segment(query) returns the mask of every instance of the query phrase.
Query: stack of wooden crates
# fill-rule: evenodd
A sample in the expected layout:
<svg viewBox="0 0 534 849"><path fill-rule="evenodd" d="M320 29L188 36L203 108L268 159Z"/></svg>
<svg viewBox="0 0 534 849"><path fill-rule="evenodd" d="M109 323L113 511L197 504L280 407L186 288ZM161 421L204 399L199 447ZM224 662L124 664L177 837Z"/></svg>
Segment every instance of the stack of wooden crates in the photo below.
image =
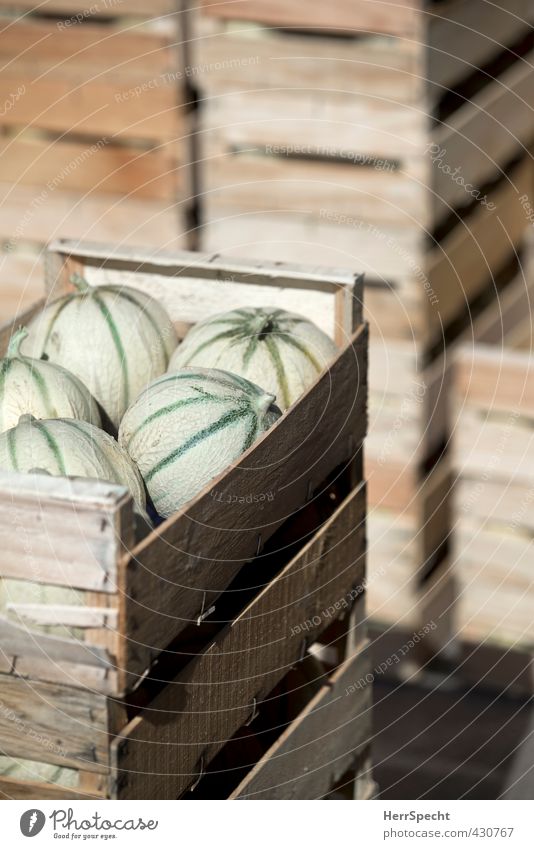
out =
<svg viewBox="0 0 534 849"><path fill-rule="evenodd" d="M533 564L534 559L532 506L534 502L533 424L534 414L533 324L532 315L534 292L533 232L531 227L517 276L496 303L490 304L473 325L472 339L466 339L455 354L451 372L453 498L452 503L453 522L451 556L434 574L422 594L423 613L441 624L432 637L436 651L455 662L459 676L475 682L530 695L533 691L532 664L534 645L533 603L534 599Z"/></svg>
<svg viewBox="0 0 534 849"><path fill-rule="evenodd" d="M21 303L32 302L42 276L41 248L54 237L81 238L172 249L187 246L187 210L190 199L188 175L187 80L183 47L184 19L180 4L170 0L156 0L148 6L137 0L97 0L93 2L50 0L38 3L27 0L2 0L0 6L2 78L0 82L0 187L2 202L0 209L1 266L2 282L0 314L5 321Z"/></svg>
<svg viewBox="0 0 534 849"><path fill-rule="evenodd" d="M328 798L345 794L349 785L362 800L372 793L369 761L372 672L365 627L365 490L361 450L366 430L367 374L367 328L362 320L362 277L276 263L250 264L189 252L161 253L62 242L52 246L48 255L46 298L72 291L71 276L75 269L93 284L128 284L157 297L167 308L181 338L196 321L226 307L272 301L288 309L301 300L304 312L337 340L340 352L305 394L248 452L181 510L148 535L137 536L131 499L123 488L95 481L2 473L0 477L2 609L0 613L0 794L7 798L27 799ZM51 587L76 588L79 602L68 605L50 602ZM29 318L20 314L1 332L2 353L14 328ZM23 582L25 594L10 602L11 582Z"/></svg>
<svg viewBox="0 0 534 849"><path fill-rule="evenodd" d="M449 470L445 449L450 436L445 393L450 347L479 308L510 282L527 223L519 198L528 190L530 160L525 146L534 139L534 94L532 6L527 0L512 0L505 9L481 0L393 0L272 3L267 0L211 3L207 0L192 11L193 59L198 96L196 154L200 204L200 245L205 249L258 258L278 257L365 270L365 308L370 327L370 420L366 456L369 491L369 607L376 620L410 627L418 621L417 587L446 555L450 525Z"/></svg>

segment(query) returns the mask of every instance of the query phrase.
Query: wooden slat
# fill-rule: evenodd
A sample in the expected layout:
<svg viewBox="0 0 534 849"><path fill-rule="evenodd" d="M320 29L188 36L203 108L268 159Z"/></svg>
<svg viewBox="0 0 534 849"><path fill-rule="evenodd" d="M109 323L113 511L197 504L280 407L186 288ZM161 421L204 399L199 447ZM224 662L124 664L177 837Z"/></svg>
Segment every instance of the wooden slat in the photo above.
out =
<svg viewBox="0 0 534 849"><path fill-rule="evenodd" d="M39 684L10 676L1 675L0 748L3 755L59 765L63 767L80 769L90 772L106 773L108 768L108 711L106 698L83 689L65 688L50 684Z"/></svg>
<svg viewBox="0 0 534 849"><path fill-rule="evenodd" d="M427 163L405 162L399 167L378 158L361 165L320 156L315 159L288 156L283 153L276 155L277 146L251 146L239 151L216 141L208 142L207 133L199 136L201 145L206 140L203 157L204 208L209 221L234 211L240 214L260 212L293 212L351 226L355 244L360 236L373 241L372 222L378 224L383 235L394 239L397 231L396 243L402 243L402 228L408 228L418 236L418 229L429 224L423 185L427 175ZM355 245L354 251L357 256L363 250Z"/></svg>
<svg viewBox="0 0 534 849"><path fill-rule="evenodd" d="M186 208L173 202L94 192L89 188L86 193L64 190L48 192L42 203L35 201L42 193L44 187L0 183L0 193L3 199L0 208L0 236L4 242L42 247L56 238L79 239L112 242L116 245L132 245L174 250L186 247L184 214ZM26 276L36 299L43 291L43 274L41 257L26 254L10 253L0 257L1 294L0 310L4 311L4 288L18 283L22 293ZM18 310L7 304L3 315L10 317Z"/></svg>
<svg viewBox="0 0 534 849"><path fill-rule="evenodd" d="M534 363L528 353L514 351L501 347L477 344L475 349L464 346L458 352L455 371L455 389L458 405L467 404L471 410L488 411L506 413L512 411L517 415L534 416Z"/></svg>
<svg viewBox="0 0 534 849"><path fill-rule="evenodd" d="M328 793L332 786L349 768L371 738L371 719L372 687L365 682L365 677L372 669L369 649L361 646L356 654L341 665L317 694L262 758L233 793L230 799L319 799Z"/></svg>
<svg viewBox="0 0 534 849"><path fill-rule="evenodd" d="M279 27L288 27L346 33L347 31L378 32L396 35L415 35L420 4L417 0L335 0L327 6L319 0L247 0L237 3L226 0L214 3L209 0L202 0L203 13L219 18L257 21Z"/></svg>
<svg viewBox="0 0 534 849"><path fill-rule="evenodd" d="M95 23L96 15L89 16L79 25L66 26L61 20L52 20L34 16L26 16L16 19L5 14L5 6L13 8L14 3L6 2L0 12L0 27L6 35L0 44L0 59L6 63L15 60L23 67L32 64L51 75L59 73L74 73L84 66L96 75L114 69L116 76L132 75L141 73L154 75L173 70L168 48L176 39L177 34L171 21L167 27L155 29L146 26L143 22ZM46 10L46 4L39 3L37 11ZM125 6L125 0L121 0L120 6Z"/></svg>
<svg viewBox="0 0 534 849"><path fill-rule="evenodd" d="M37 5L40 14L64 15L66 19L78 14L86 18L88 9L87 0L39 0L38 4L35 0L9 0L9 8L14 10L29 11L35 11ZM147 18L147 9L145 0L97 0L92 0L90 13L96 17L117 17L131 15ZM174 0L154 0L150 7L150 15L163 15L175 12L176 8Z"/></svg>
<svg viewBox="0 0 534 849"><path fill-rule="evenodd" d="M77 792L69 788L64 788L58 785L41 783L36 783L18 779L4 778L0 777L0 797L6 800L80 800L92 798L103 798L99 795L80 792Z"/></svg>
<svg viewBox="0 0 534 849"><path fill-rule="evenodd" d="M504 173L502 169L515 154L526 152L534 139L534 50L484 88L478 96L465 103L432 135L432 141L436 148L432 148L432 154L437 155L437 148L443 150L442 164L447 165L452 172L457 166L461 166L461 176L474 192L496 177ZM450 213L450 207L467 206L472 200L471 195L447 173L441 165L435 164L432 171L434 186L434 210L436 220Z"/></svg>
<svg viewBox="0 0 534 849"><path fill-rule="evenodd" d="M95 628L116 627L117 621L117 611L112 609L86 606L14 603L8 603L5 609L22 619L40 625L62 625L75 628Z"/></svg>
<svg viewBox="0 0 534 849"><path fill-rule="evenodd" d="M196 72L195 80L203 97L231 90L266 88L274 90L287 87L288 76L292 78L292 86L310 95L315 92L349 92L386 97L394 102L412 103L422 94L424 85L421 70L419 46L407 40L393 43L386 39L330 38L325 35L319 39L310 38L308 34L294 33L245 24L238 31L234 26L230 29L212 19L199 16L194 40L191 45Z"/></svg>
<svg viewBox="0 0 534 849"><path fill-rule="evenodd" d="M487 3L483 0L452 0L438 4L435 12L430 9L427 17L428 27L427 37L428 47L428 79L438 87L436 98L487 63L507 46L511 45L527 32L532 21L532 6L529 0L507 0L506 4Z"/></svg>
<svg viewBox="0 0 534 849"><path fill-rule="evenodd" d="M346 159L359 157L360 162L367 157L403 162L419 155L428 142L427 116L424 110L396 103L385 96L381 97L363 92L353 93L347 90L308 92L286 86L275 91L262 87L249 91L242 89L218 93L204 102L201 123L202 130L208 133L220 133L224 139L226 147L239 150L260 149L271 146L315 156L327 151L330 158Z"/></svg>
<svg viewBox="0 0 534 849"><path fill-rule="evenodd" d="M513 250L514 246L518 247L527 225L525 214L518 200L519 195L530 192L531 168L528 159L517 166L495 190L488 193L488 200L496 206L495 211L479 206L467 217L458 223L454 229L429 256L429 280L438 304L432 305L428 299L427 309L428 323L428 341L440 338L444 327L462 312L487 284L495 270L500 269Z"/></svg>
<svg viewBox="0 0 534 849"><path fill-rule="evenodd" d="M2 550L1 576L109 593L116 592L117 562L124 549L132 548L134 537L131 498L122 487L91 480L60 478L39 475L2 472L0 476L0 501L4 518L0 531L0 543Z"/></svg>
<svg viewBox="0 0 534 849"><path fill-rule="evenodd" d="M155 150L146 150L113 144L112 136L88 144L64 140L55 141L44 138L31 138L22 136L2 141L0 145L0 181L24 185L41 186L46 200L48 193L59 190L102 192L131 195L135 197L174 200L183 182L183 170L173 154L172 145L160 146Z"/></svg>
<svg viewBox="0 0 534 849"><path fill-rule="evenodd" d="M54 133L88 134L97 137L112 136L115 142L132 140L158 143L180 139L186 133L178 103L180 90L172 77L156 74L122 78L117 72L114 79L106 82L96 72L90 81L79 81L80 70L77 76L40 73L28 66L12 65L8 71L4 71L0 83L0 96L2 103L11 101L12 94L24 88L25 92L0 119L0 124L6 127L20 127L45 130ZM64 33L61 38L69 38Z"/></svg>
<svg viewBox="0 0 534 849"><path fill-rule="evenodd" d="M364 574L365 503L364 490L360 485L305 547L232 623L222 631L216 642L200 655L154 700L146 711L128 725L111 746L116 781L115 796L125 798L176 798L193 782L201 757L206 765L252 713L253 705L261 702L301 654L303 641L301 625L309 625L303 633L310 644L329 622L328 609L336 616L335 608L362 582Z"/></svg>

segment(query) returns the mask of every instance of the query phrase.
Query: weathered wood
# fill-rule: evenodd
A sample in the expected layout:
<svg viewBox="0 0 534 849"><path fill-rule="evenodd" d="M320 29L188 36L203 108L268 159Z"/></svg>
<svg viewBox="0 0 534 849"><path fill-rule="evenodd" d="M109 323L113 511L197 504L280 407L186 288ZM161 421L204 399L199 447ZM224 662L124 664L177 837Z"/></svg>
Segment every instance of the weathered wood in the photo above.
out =
<svg viewBox="0 0 534 849"><path fill-rule="evenodd" d="M10 102L14 92L22 92L2 115L1 123L5 126L28 126L59 132L71 130L99 137L113 134L114 138L160 141L175 139L182 135L180 103L184 101L184 77L176 74L176 37L172 24L155 32L136 24L113 26L95 23L90 18L79 25L67 27L60 21L45 21L26 16L22 19L0 18L0 25L9 35L0 46L0 58L5 65L0 87L1 101Z"/></svg>
<svg viewBox="0 0 534 849"><path fill-rule="evenodd" d="M509 0L505 5L489 4L481 0L451 0L437 4L435 11L430 8L426 17L428 28L427 78L437 87L436 97L453 87L479 68L485 65L502 51L503 47L514 43L527 32L532 21L532 7L529 0Z"/></svg>
<svg viewBox="0 0 534 849"><path fill-rule="evenodd" d="M63 625L76 628L103 628L108 627L115 628L117 623L117 611L112 609L95 607L41 604L7 603L6 610L21 618L40 625Z"/></svg>
<svg viewBox="0 0 534 849"><path fill-rule="evenodd" d="M395 35L414 36L416 31L417 13L420 6L418 0L391 0L387 2L380 0L336 0L327 7L318 0L293 0L289 3L282 0L243 0L238 4L224 0L218 3L202 0L204 13L218 18L256 21L279 27L287 27L345 33L349 31L380 32Z"/></svg>
<svg viewBox="0 0 534 849"><path fill-rule="evenodd" d="M522 161L494 191L488 192L488 203L496 204L494 210L479 205L471 214L461 221L429 256L429 280L438 302L433 306L428 299L428 340L440 338L444 326L466 308L467 304L481 292L496 269L501 268L515 245L519 246L526 227L525 213L518 201L518 196L529 192L531 173L530 163L528 159Z"/></svg>
<svg viewBox="0 0 534 849"><path fill-rule="evenodd" d="M2 141L0 145L0 181L42 187L41 191L44 196L60 187L67 190L125 194L141 198L176 200L184 170L178 165L172 149L174 143L162 144L153 150L123 146L113 143L113 136L86 143L71 140L67 137L56 141L45 138L21 138L14 144L12 139ZM74 133L75 126L68 128Z"/></svg>
<svg viewBox="0 0 534 849"><path fill-rule="evenodd" d="M89 192L74 192L63 188L59 191L48 192L42 203L38 201L41 191L34 186L18 185L2 183L0 189L3 200L0 209L0 237L16 247L20 243L42 246L57 238L84 239L128 245L142 245L147 248L164 246L168 251L186 248L184 232L185 226L180 224L182 208L174 208L166 201ZM29 270L22 267L19 272L13 266L20 254L9 254L2 264L2 301L5 293L4 286L13 286L14 294L25 292ZM38 278L32 286L33 300L42 294L42 270L40 257L34 256L27 259L36 264ZM7 319L17 312L15 300L12 307L0 307ZM22 223L30 216L27 226Z"/></svg>
<svg viewBox="0 0 534 849"><path fill-rule="evenodd" d="M116 592L117 562L125 548L130 549L134 542L133 511L131 498L124 488L96 481L50 477L37 474L21 474L2 472L0 476L0 497L4 518L0 531L0 544L2 548L2 576L31 581L110 593Z"/></svg>
<svg viewBox="0 0 534 849"><path fill-rule="evenodd" d="M69 800L81 800L91 798L102 798L103 795L78 792L54 784L36 783L25 780L0 777L0 798L8 800L56 800L60 801Z"/></svg>
<svg viewBox="0 0 534 849"><path fill-rule="evenodd" d="M118 0L95 0L91 4L95 11L90 13L100 17L116 17L129 15L147 18L147 10L144 0L121 0L120 4ZM41 0L38 5L39 13L44 14L48 13L54 15L61 14L68 18L72 15L80 14L85 16L87 12L87 0ZM175 13L176 9L175 0L154 0L150 8L151 15ZM35 0L9 0L9 9L36 11L36 6Z"/></svg>
<svg viewBox="0 0 534 849"><path fill-rule="evenodd" d="M462 175L470 190L475 191L497 177L505 173L503 169L518 151L527 151L534 138L534 123L531 118L534 107L534 51L491 83L487 85L479 95L459 108L433 136L433 144L443 151L443 161L452 172L459 165ZM472 202L472 197L465 187L456 182L444 168L436 167L433 172L435 220L448 215L451 208L460 208Z"/></svg>
<svg viewBox="0 0 534 849"><path fill-rule="evenodd" d="M303 635L311 643L327 625L331 616L337 615L355 587L361 584L364 574L365 502L361 485L338 509L331 518L303 549L233 622L220 633L215 642L197 657L150 705L148 709L125 728L112 745L116 796L124 798L146 798L147 791L152 798L177 798L193 781L201 757L206 765L240 726L301 654Z"/></svg>
<svg viewBox="0 0 534 849"><path fill-rule="evenodd" d="M27 681L13 676L1 675L0 734L0 748L3 755L93 772L106 773L108 768L108 711L105 697L85 690Z"/></svg>
<svg viewBox="0 0 534 849"><path fill-rule="evenodd" d="M233 793L230 799L319 799L328 792L336 781L347 771L358 756L369 743L371 736L371 718L372 690L365 680L372 668L369 647L361 644L352 657L341 665L301 713L281 735Z"/></svg>

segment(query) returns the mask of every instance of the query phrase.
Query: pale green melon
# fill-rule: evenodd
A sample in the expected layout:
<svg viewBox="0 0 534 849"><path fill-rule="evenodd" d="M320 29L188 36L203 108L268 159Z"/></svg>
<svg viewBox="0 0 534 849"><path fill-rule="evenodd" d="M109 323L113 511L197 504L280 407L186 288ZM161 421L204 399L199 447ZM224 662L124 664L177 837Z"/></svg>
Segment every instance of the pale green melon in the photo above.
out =
<svg viewBox="0 0 534 849"><path fill-rule="evenodd" d="M132 458L140 470L158 514L166 518L197 495L204 486L232 463L254 443L256 439L272 425L281 414L273 404L274 396L239 376L220 370L196 368L186 369L161 377L144 390L124 416L119 431L119 442Z"/></svg>
<svg viewBox="0 0 534 849"><path fill-rule="evenodd" d="M165 310L156 300L133 288L114 286L91 286L82 278L75 276L72 281L78 290L51 303L28 324L29 335L22 345L23 352L36 358L47 357L50 361L63 366L79 377L103 408L113 425L117 428L123 413L145 385L165 371L177 343L176 332Z"/></svg>
<svg viewBox="0 0 534 849"><path fill-rule="evenodd" d="M27 357L21 353L21 344L29 333L24 327L13 335L5 358L0 361L0 433L16 426L22 415L29 414L38 419L59 418L68 418L85 420L99 427L102 423L97 404L89 391L77 377L66 369L53 363Z"/></svg>
<svg viewBox="0 0 534 849"><path fill-rule="evenodd" d="M24 473L42 471L54 476L93 478L124 486L129 490L140 513L145 516L146 499L144 486L139 472L130 458L111 436L88 422L69 419L37 420L30 416L23 416L16 427L0 434L0 469Z"/></svg>
<svg viewBox="0 0 534 849"><path fill-rule="evenodd" d="M275 395L278 406L284 411L307 390L336 354L337 348L331 338L306 318L280 309L267 307L237 309L208 318L194 326L172 356L168 372L188 366L195 367L223 368L248 379Z"/></svg>

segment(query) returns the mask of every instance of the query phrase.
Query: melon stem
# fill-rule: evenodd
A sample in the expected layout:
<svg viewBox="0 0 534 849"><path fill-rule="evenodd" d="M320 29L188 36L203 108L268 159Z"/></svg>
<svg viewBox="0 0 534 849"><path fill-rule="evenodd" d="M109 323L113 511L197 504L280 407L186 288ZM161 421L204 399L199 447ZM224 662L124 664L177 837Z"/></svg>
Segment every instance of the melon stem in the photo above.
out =
<svg viewBox="0 0 534 849"><path fill-rule="evenodd" d="M266 393L258 397L255 405L259 417L263 417L267 412L271 406L276 400L276 396L272 394Z"/></svg>
<svg viewBox="0 0 534 849"><path fill-rule="evenodd" d="M20 327L12 336L8 346L6 357L9 358L14 358L21 356L20 347L23 341L29 334L26 327Z"/></svg>
<svg viewBox="0 0 534 849"><path fill-rule="evenodd" d="M70 277L70 281L80 294L86 294L91 288L90 284L78 273L73 273Z"/></svg>

